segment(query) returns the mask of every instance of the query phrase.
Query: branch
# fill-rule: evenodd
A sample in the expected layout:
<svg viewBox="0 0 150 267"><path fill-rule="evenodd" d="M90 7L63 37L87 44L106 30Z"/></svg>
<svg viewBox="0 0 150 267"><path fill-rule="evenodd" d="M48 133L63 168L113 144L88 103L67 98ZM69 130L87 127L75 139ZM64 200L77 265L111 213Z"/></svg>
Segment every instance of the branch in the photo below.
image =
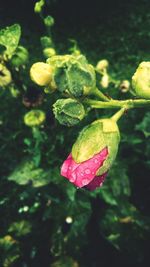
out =
<svg viewBox="0 0 150 267"><path fill-rule="evenodd" d="M86 98L86 99L83 100L83 103L90 105L91 108L95 108L99 109L108 108L110 109L121 108L123 107L127 109L143 107L149 106L150 108L150 100L142 99L137 99L121 100L112 100L112 99L107 102L99 101Z"/></svg>

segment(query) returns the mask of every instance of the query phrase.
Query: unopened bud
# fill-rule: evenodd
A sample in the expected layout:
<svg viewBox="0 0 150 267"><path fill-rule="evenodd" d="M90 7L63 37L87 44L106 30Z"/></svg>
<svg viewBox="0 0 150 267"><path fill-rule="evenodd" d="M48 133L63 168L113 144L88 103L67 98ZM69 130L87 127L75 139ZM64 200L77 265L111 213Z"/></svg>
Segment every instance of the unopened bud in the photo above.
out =
<svg viewBox="0 0 150 267"><path fill-rule="evenodd" d="M51 82L52 76L52 67L48 64L42 62L38 62L34 64L33 64L30 70L30 76L32 80L33 81L40 86L46 86Z"/></svg>
<svg viewBox="0 0 150 267"><path fill-rule="evenodd" d="M77 124L84 118L85 114L84 106L79 102L76 100L69 98L67 99L61 99L57 100L55 104L53 105L53 109L55 116L55 117L59 122L60 124L69 126L73 126Z"/></svg>
<svg viewBox="0 0 150 267"><path fill-rule="evenodd" d="M43 55L44 55L46 59L51 57L57 54L56 53L56 52L54 48L45 48L43 51Z"/></svg>
<svg viewBox="0 0 150 267"><path fill-rule="evenodd" d="M107 68L108 68L109 64L109 63L106 59L102 59L104 60L101 60L97 63L96 68L97 71L100 72Z"/></svg>
<svg viewBox="0 0 150 267"><path fill-rule="evenodd" d="M95 88L96 84L95 72L93 66L89 64L88 63L85 57L81 55L79 56L67 55L63 55L65 56L54 56L48 59L47 63L54 67L54 75L53 77L56 85L59 91L68 93L72 96L79 97L86 95Z"/></svg>
<svg viewBox="0 0 150 267"><path fill-rule="evenodd" d="M100 80L100 84L103 88L107 89L105 88L108 88L109 84L109 77L107 73L105 73L102 77L101 82Z"/></svg>
<svg viewBox="0 0 150 267"><path fill-rule="evenodd" d="M124 93L128 92L130 87L130 82L127 80L123 80L120 85L119 87L121 92Z"/></svg>
<svg viewBox="0 0 150 267"><path fill-rule="evenodd" d="M35 13L41 13L42 9L44 5L44 0L40 0L40 1L35 3L34 10Z"/></svg>
<svg viewBox="0 0 150 267"><path fill-rule="evenodd" d="M52 27L54 24L54 18L51 16L46 16L48 17L44 18L44 22L45 26Z"/></svg>
<svg viewBox="0 0 150 267"><path fill-rule="evenodd" d="M40 38L41 44L43 49L51 47L53 43L51 38L47 36L43 36Z"/></svg>
<svg viewBox="0 0 150 267"><path fill-rule="evenodd" d="M40 110L33 110L29 111L29 112L25 114L24 118L24 122L27 126L32 127L41 125L45 121L46 117L44 112Z"/></svg>
<svg viewBox="0 0 150 267"><path fill-rule="evenodd" d="M150 99L150 62L142 62L138 67L135 73L132 78L132 83L133 91L132 89L133 94L139 97L147 99Z"/></svg>

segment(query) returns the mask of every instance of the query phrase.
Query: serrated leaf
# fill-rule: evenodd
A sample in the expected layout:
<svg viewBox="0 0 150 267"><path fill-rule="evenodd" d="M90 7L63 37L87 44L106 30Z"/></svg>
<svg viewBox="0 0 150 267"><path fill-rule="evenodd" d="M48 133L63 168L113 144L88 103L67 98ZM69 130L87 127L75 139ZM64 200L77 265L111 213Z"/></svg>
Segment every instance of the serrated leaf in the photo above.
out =
<svg viewBox="0 0 150 267"><path fill-rule="evenodd" d="M127 199L130 195L131 193L129 179L127 174L127 170L123 165L121 162L115 162L109 173L109 177L108 177L100 190L100 194L102 198L103 198L105 202L111 205L118 205L122 198L125 199Z"/></svg>
<svg viewBox="0 0 150 267"><path fill-rule="evenodd" d="M36 168L34 162L30 160L24 160L12 173L8 178L9 181L13 181L21 185L25 185L31 183L32 183L33 187L38 187L47 185L51 180L51 172L49 171L44 170L41 168Z"/></svg>
<svg viewBox="0 0 150 267"><path fill-rule="evenodd" d="M14 25L7 27L1 30L0 31L0 45L4 46L6 49L4 53L5 53L10 59L16 49L18 45L20 39L21 33L21 28L19 24L14 24Z"/></svg>
<svg viewBox="0 0 150 267"><path fill-rule="evenodd" d="M145 136L145 137L149 137L150 135L150 112L147 112L144 117L142 121L143 122L141 122L135 126L135 129L143 132Z"/></svg>
<svg viewBox="0 0 150 267"><path fill-rule="evenodd" d="M10 233L14 233L16 237L17 236L18 237L23 236L31 232L31 223L27 221L23 220L21 221L12 223L9 227L8 232Z"/></svg>

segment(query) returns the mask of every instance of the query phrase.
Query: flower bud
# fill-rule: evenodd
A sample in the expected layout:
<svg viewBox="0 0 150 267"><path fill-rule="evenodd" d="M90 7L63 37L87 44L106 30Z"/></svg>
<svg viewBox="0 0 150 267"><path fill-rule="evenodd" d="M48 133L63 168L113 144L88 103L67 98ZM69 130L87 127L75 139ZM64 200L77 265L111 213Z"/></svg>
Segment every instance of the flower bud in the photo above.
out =
<svg viewBox="0 0 150 267"><path fill-rule="evenodd" d="M109 84L109 77L107 73L105 73L102 77L101 82L100 80L100 84L103 88L107 89L105 88L108 88Z"/></svg>
<svg viewBox="0 0 150 267"><path fill-rule="evenodd" d="M55 104L53 106L53 111L55 115L55 117L59 122L60 124L69 126L73 126L77 124L84 118L85 114L84 106L79 102L76 100L69 98L67 99L61 99L57 100Z"/></svg>
<svg viewBox="0 0 150 267"><path fill-rule="evenodd" d="M57 54L56 53L56 52L54 48L52 48L48 47L50 48L46 48L43 50L43 54L46 59L51 57Z"/></svg>
<svg viewBox="0 0 150 267"><path fill-rule="evenodd" d="M48 64L42 62L38 62L33 64L30 70L30 76L32 80L33 81L40 86L44 86L48 85L51 81L52 77L52 67Z"/></svg>
<svg viewBox="0 0 150 267"><path fill-rule="evenodd" d="M81 51L79 49L75 49L72 54L73 56L77 56L81 55Z"/></svg>
<svg viewBox="0 0 150 267"><path fill-rule="evenodd" d="M77 186L80 187L84 187L90 190L94 190L95 188L100 187L103 183L106 176L114 160L115 160L118 149L118 145L120 140L120 135L118 127L116 123L113 119L102 119L94 122L83 129L79 135L75 143L72 148L72 152L71 153L63 164L61 170L61 174L64 176Z"/></svg>
<svg viewBox="0 0 150 267"><path fill-rule="evenodd" d="M34 8L34 12L37 13L41 13L42 9L42 8L44 5L44 0L39 0L41 1L36 2Z"/></svg>
<svg viewBox="0 0 150 267"><path fill-rule="evenodd" d="M40 40L41 42L42 48L45 49L43 48L48 48L52 46L53 44L53 43L51 38L47 36L43 36L43 38L42 36Z"/></svg>
<svg viewBox="0 0 150 267"><path fill-rule="evenodd" d="M120 85L120 89L122 93L125 93L129 91L130 86L130 82L127 80L123 80Z"/></svg>
<svg viewBox="0 0 150 267"><path fill-rule="evenodd" d="M38 126L42 124L43 124L44 120L45 122L46 117L44 112L40 110L32 110L28 112L27 112L24 117L24 121L25 125L29 126L30 127Z"/></svg>
<svg viewBox="0 0 150 267"><path fill-rule="evenodd" d="M101 72L105 69L108 68L109 64L109 63L106 59L102 59L104 60L100 60L97 64L96 67L96 71Z"/></svg>
<svg viewBox="0 0 150 267"><path fill-rule="evenodd" d="M132 93L137 96L142 98L149 99L150 99L150 62L142 62L138 67L135 73L132 78L132 89L133 87Z"/></svg>
<svg viewBox="0 0 150 267"><path fill-rule="evenodd" d="M88 64L86 59L83 55L77 56L69 55L66 55L62 56L54 56L48 59L47 63L54 67L54 73L53 78L55 83L57 87L60 92L66 92L75 97L81 97L81 96L89 94L93 89L96 85L96 81L94 67L93 69L92 65Z"/></svg>
<svg viewBox="0 0 150 267"><path fill-rule="evenodd" d="M54 18L53 17L49 15L49 17L48 15L45 19L44 17L44 22L45 26L50 27L52 27L54 24Z"/></svg>
<svg viewBox="0 0 150 267"><path fill-rule="evenodd" d="M4 87L8 85L12 82L12 77L10 72L4 65L0 63L0 87Z"/></svg>
<svg viewBox="0 0 150 267"><path fill-rule="evenodd" d="M18 46L16 50L11 59L11 62L13 66L18 67L27 63L29 56L27 49L22 46Z"/></svg>

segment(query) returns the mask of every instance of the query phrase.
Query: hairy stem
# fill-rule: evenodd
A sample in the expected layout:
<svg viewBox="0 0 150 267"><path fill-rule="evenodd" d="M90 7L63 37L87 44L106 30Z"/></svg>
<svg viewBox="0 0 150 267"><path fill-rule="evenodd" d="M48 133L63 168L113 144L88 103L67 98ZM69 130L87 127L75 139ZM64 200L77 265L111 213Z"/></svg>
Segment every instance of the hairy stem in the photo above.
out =
<svg viewBox="0 0 150 267"><path fill-rule="evenodd" d="M89 99L85 98L83 102L91 106L91 108L98 108L96 109L107 108L111 109L114 108L121 108L123 107L127 109L143 107L149 106L150 108L150 100L142 99L136 99L120 100L112 100L112 99L106 102L100 101Z"/></svg>
<svg viewBox="0 0 150 267"><path fill-rule="evenodd" d="M121 118L124 113L125 113L126 109L124 106L123 108L122 108L111 117L112 120L116 122Z"/></svg>
<svg viewBox="0 0 150 267"><path fill-rule="evenodd" d="M91 95L93 95L97 97L102 100L107 101L107 102L111 100L106 96L96 87L91 93Z"/></svg>

